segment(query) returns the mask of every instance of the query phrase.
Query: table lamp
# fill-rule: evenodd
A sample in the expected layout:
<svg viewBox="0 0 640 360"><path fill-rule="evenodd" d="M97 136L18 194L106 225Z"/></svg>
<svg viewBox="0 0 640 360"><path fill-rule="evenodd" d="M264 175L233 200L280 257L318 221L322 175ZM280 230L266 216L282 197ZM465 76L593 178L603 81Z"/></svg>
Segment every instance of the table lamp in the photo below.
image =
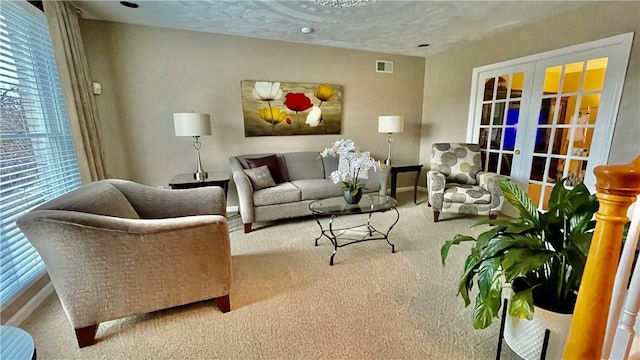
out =
<svg viewBox="0 0 640 360"><path fill-rule="evenodd" d="M384 163L389 166L391 165L391 151L392 133L399 133L403 132L404 128L404 117L397 115L392 115L388 116L379 116L378 123L378 133L388 133L388 150L387 157Z"/></svg>
<svg viewBox="0 0 640 360"><path fill-rule="evenodd" d="M193 177L198 181L203 181L207 178L207 174L202 167L200 153L201 144L198 137L211 135L210 114L194 113L173 113L175 136L192 136L195 140L193 144L196 151L197 157L197 169Z"/></svg>

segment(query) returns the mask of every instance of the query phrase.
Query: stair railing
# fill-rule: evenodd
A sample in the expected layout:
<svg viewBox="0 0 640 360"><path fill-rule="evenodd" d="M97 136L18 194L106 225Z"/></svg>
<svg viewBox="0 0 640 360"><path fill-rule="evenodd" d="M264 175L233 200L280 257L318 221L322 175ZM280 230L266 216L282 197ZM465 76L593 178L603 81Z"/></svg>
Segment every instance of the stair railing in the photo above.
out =
<svg viewBox="0 0 640 360"><path fill-rule="evenodd" d="M564 359L600 359L601 357L613 287L621 251L622 237L624 225L628 222L627 211L629 207L640 193L640 155L634 161L626 165L609 165L597 166L594 171L597 180L596 187L596 195L600 204L599 209L595 216L597 221L574 312L572 321L563 355Z"/></svg>

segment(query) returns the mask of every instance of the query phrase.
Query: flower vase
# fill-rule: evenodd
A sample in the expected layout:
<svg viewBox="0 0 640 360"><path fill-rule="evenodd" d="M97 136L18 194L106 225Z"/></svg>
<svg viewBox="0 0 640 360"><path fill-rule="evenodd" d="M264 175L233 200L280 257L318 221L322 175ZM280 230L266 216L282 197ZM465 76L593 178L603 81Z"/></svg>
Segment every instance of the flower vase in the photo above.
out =
<svg viewBox="0 0 640 360"><path fill-rule="evenodd" d="M363 194L361 188L359 188L355 194L353 196L350 190L345 190L344 193L344 198L347 204L358 204L361 199Z"/></svg>

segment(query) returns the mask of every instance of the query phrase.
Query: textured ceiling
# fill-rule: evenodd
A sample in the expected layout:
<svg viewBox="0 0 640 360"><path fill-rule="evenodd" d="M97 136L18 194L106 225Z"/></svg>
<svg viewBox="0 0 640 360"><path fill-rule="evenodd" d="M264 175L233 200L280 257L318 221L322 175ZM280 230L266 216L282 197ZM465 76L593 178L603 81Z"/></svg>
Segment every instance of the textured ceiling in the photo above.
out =
<svg viewBox="0 0 640 360"><path fill-rule="evenodd" d="M563 13L576 17L577 9L589 2L577 1L378 1L368 6L348 8L328 8L311 1L258 1L252 0L230 1L143 1L129 0L141 5L136 9L124 7L117 1L95 1L72 1L81 10L83 18L241 36L327 46L415 56L427 56L444 50L456 43L476 40L525 24ZM299 29L305 26L312 27L315 31L310 34L302 34ZM426 43L430 47L417 47Z"/></svg>

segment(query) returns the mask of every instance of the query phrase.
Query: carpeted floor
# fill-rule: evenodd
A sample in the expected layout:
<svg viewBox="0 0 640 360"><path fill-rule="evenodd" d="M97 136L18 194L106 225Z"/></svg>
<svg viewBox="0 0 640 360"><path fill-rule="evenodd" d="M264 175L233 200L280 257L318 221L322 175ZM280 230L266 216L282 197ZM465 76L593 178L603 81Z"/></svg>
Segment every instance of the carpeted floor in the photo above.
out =
<svg viewBox="0 0 640 360"><path fill-rule="evenodd" d="M243 234L241 221L237 215L230 218L234 279L231 295L232 311L224 315L209 301L100 324L95 345L82 349L78 349L73 330L56 296L52 295L21 326L34 337L39 359L495 359L499 320L486 330L473 330L471 321L472 309L464 307L462 299L456 296L457 282L466 254L466 249L452 249L446 269L440 264L440 245L457 233L476 234L482 229L468 228L479 218L466 218L443 214L439 223L433 223L431 210L425 202L414 206L411 192L399 193L400 220L389 236L397 248L394 255L386 242L380 240L339 248L333 268L328 264L333 247L324 239L316 248L313 243L320 230L312 217L266 224L249 234ZM373 215L374 224L387 224L396 218L390 213ZM364 214L338 218L338 222L351 223L366 219ZM503 345L502 359L517 359L516 355Z"/></svg>

